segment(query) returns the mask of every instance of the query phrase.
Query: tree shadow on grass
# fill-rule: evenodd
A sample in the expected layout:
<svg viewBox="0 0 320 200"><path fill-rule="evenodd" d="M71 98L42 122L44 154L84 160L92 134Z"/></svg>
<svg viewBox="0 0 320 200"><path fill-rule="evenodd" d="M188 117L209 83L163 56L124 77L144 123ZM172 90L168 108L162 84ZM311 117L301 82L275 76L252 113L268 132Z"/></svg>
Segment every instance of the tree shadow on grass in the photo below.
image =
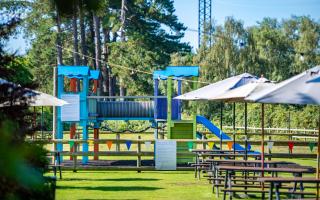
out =
<svg viewBox="0 0 320 200"><path fill-rule="evenodd" d="M150 178L122 178L106 179L100 179L84 178L64 178L63 181L117 181L121 182L136 181L158 181L162 179Z"/></svg>
<svg viewBox="0 0 320 200"><path fill-rule="evenodd" d="M93 186L92 187L86 186L79 187L77 186L57 186L57 189L66 189L87 190L91 190L108 191L152 191L162 189L164 188L155 187L137 186L95 186L97 187Z"/></svg>
<svg viewBox="0 0 320 200"><path fill-rule="evenodd" d="M84 199L77 199L80 200L140 200L138 199L133 199L129 198L131 199L126 198L114 199L115 198L111 199L94 199L86 198Z"/></svg>

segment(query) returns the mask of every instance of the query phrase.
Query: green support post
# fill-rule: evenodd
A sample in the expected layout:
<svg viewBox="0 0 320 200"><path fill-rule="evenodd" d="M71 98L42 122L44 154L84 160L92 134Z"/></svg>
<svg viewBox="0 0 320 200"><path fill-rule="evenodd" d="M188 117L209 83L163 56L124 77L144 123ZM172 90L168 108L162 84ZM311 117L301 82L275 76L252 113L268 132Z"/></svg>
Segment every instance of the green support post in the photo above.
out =
<svg viewBox="0 0 320 200"><path fill-rule="evenodd" d="M171 138L171 134L172 118L172 77L168 77L167 82L167 139L170 139Z"/></svg>

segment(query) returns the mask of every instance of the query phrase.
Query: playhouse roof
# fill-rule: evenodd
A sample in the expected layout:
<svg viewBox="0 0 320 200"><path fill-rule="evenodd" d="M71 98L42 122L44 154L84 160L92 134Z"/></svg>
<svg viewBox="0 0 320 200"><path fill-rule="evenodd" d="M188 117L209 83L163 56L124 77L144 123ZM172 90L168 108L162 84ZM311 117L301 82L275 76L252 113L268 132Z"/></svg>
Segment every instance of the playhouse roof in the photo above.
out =
<svg viewBox="0 0 320 200"><path fill-rule="evenodd" d="M83 77L84 76L89 76L90 73L89 68L88 66L58 66L58 75L63 75L68 77L69 78L78 78L78 79Z"/></svg>
<svg viewBox="0 0 320 200"><path fill-rule="evenodd" d="M98 70L90 70L90 74L89 79L91 79L98 80L100 75L100 71Z"/></svg>
<svg viewBox="0 0 320 200"><path fill-rule="evenodd" d="M153 75L153 79L157 79L159 78L163 80L165 80L169 77L174 77L172 78L179 77L198 77L199 75L199 66L167 66L165 70L158 70L154 71Z"/></svg>

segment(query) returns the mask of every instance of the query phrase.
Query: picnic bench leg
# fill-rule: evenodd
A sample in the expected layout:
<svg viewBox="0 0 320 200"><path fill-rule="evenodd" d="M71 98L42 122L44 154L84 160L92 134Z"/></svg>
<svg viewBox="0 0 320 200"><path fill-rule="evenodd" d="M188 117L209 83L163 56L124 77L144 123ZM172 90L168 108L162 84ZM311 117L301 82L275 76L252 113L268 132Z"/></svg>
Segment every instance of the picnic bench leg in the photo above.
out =
<svg viewBox="0 0 320 200"><path fill-rule="evenodd" d="M62 175L61 166L61 161L60 152L58 152L58 166L59 164L58 168L59 168L60 179L62 179Z"/></svg>
<svg viewBox="0 0 320 200"><path fill-rule="evenodd" d="M281 185L277 184L275 186L276 200L280 200L280 196L279 187Z"/></svg>
<svg viewBox="0 0 320 200"><path fill-rule="evenodd" d="M216 186L216 191L217 191L216 196L218 199L219 195L219 188L218 184L219 184L222 182L218 180L213 181L215 182ZM218 178L218 171L216 167L214 167L214 172L215 176L214 174L215 178Z"/></svg>
<svg viewBox="0 0 320 200"><path fill-rule="evenodd" d="M199 163L198 159L199 161L198 154L196 154L195 167L195 178L197 178L197 166Z"/></svg>
<svg viewBox="0 0 320 200"><path fill-rule="evenodd" d="M269 193L269 200L272 200L273 198L273 189L274 185L272 181L270 184Z"/></svg>
<svg viewBox="0 0 320 200"><path fill-rule="evenodd" d="M54 176L55 178L56 176L56 172L57 174L56 169L56 167L55 166L51 167L53 168Z"/></svg>
<svg viewBox="0 0 320 200"><path fill-rule="evenodd" d="M228 183L228 176L229 172L230 171L226 170L225 179L224 185L224 189L226 189L227 189ZM224 200L226 200L226 191L224 190L223 199Z"/></svg>
<svg viewBox="0 0 320 200"><path fill-rule="evenodd" d="M316 199L318 200L319 198L319 183L317 183L316 186Z"/></svg>
<svg viewBox="0 0 320 200"><path fill-rule="evenodd" d="M232 179L231 181L232 175L236 172L230 172L228 175L228 188L231 189L232 187ZM234 192L229 192L229 199L232 200L233 195L234 197Z"/></svg>

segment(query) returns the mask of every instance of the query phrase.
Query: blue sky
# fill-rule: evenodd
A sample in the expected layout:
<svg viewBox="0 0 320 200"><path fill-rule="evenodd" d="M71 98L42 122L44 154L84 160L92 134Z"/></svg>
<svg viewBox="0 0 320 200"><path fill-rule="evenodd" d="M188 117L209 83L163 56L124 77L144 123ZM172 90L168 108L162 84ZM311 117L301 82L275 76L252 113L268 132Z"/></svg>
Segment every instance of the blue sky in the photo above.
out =
<svg viewBox="0 0 320 200"><path fill-rule="evenodd" d="M243 21L245 26L250 26L255 25L257 21L261 21L265 17L270 17L280 19L289 18L293 15L301 16L302 15L307 15L319 21L320 21L320 0L212 0L212 16L217 24L223 24L227 16L232 16ZM198 13L198 0L174 0L174 4L176 9L176 14L181 22L190 29L197 29ZM27 47L26 43L20 35L17 39L12 39L9 43L9 48L12 52L17 50L22 55ZM187 31L182 41L188 42L195 48L198 46L197 41L197 32Z"/></svg>
<svg viewBox="0 0 320 200"><path fill-rule="evenodd" d="M227 16L232 16L243 21L245 26L250 26L255 25L257 21L261 21L265 17L269 17L276 18L280 20L285 18L289 18L293 15L301 16L302 15L308 15L315 19L320 21L320 0L212 0L212 16L217 24L223 24ZM174 4L176 9L176 13L181 22L183 22L188 28L193 29L197 29L198 11L198 0L174 0ZM186 31L184 41L189 42L193 47L197 47L197 32Z"/></svg>

